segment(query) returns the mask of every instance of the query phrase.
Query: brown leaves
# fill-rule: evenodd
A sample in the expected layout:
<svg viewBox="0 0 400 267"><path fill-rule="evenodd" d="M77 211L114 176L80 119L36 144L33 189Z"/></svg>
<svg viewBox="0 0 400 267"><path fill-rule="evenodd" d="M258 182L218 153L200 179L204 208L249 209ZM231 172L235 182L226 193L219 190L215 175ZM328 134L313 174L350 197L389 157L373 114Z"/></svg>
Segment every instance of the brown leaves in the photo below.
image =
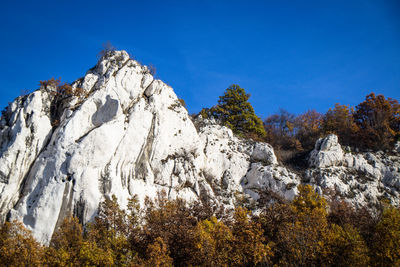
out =
<svg viewBox="0 0 400 267"><path fill-rule="evenodd" d="M266 141L270 143L279 151L279 149L296 151L311 150L314 146L316 139L322 136L333 133L339 136L339 142L343 145L361 149L384 150L390 150L394 142L400 139L400 105L397 100L378 95L372 93L367 95L365 101L356 106L355 110L351 107L347 105L341 105L337 103L333 109L330 109L323 115L313 110L308 111L296 117L284 110L281 110L276 114L269 116L264 122L264 127L267 133L266 137Z"/></svg>
<svg viewBox="0 0 400 267"><path fill-rule="evenodd" d="M387 99L382 95L375 96L375 94L371 93L366 98L366 100L358 105L354 114L354 119L359 128L360 128L359 135L363 147L371 149L390 149L390 146L394 140L394 138L400 136L400 106L397 100L389 98Z"/></svg>
<svg viewBox="0 0 400 267"><path fill-rule="evenodd" d="M38 266L42 262L43 254L43 247L39 243L35 241L31 234L20 222L15 221L11 223L7 222L1 227L0 232L0 265L5 266Z"/></svg>
<svg viewBox="0 0 400 267"><path fill-rule="evenodd" d="M375 229L375 233L373 241L373 262L378 266L400 266L400 209L392 206L387 206L384 210L382 216L380 220L377 224Z"/></svg>
<svg viewBox="0 0 400 267"><path fill-rule="evenodd" d="M380 217L376 219L364 209L356 210L344 202L332 201L329 208L326 200L315 192L311 186L300 186L298 196L290 203L283 202L269 203L259 215L253 215L246 209L239 207L232 213L225 213L222 218L215 217L211 208L200 203L189 204L179 199L171 200L161 193L155 201L146 200L145 209L140 209L136 198L130 199L127 212L120 208L115 197L104 201L100 207L99 215L95 221L87 226L83 234L81 226L76 218L68 217L63 221L55 233L49 247L43 247L34 240L29 232L19 222L7 223L0 229L0 264L10 266L113 266L268 266L272 265L289 266L396 266L400 263L400 210L387 204Z"/></svg>
<svg viewBox="0 0 400 267"><path fill-rule="evenodd" d="M45 89L50 91L55 97L67 98L71 97L86 98L88 95L86 91L79 87L77 87L73 88L70 84L61 82L61 78L55 79L53 76L51 79L42 81L39 82L39 85Z"/></svg>
<svg viewBox="0 0 400 267"><path fill-rule="evenodd" d="M353 116L354 112L353 108L345 105L341 105L337 103L333 109L329 109L323 118L322 129L325 134L333 133L338 135L339 141L342 145L349 145L354 144L354 141L359 130L359 128L355 122Z"/></svg>

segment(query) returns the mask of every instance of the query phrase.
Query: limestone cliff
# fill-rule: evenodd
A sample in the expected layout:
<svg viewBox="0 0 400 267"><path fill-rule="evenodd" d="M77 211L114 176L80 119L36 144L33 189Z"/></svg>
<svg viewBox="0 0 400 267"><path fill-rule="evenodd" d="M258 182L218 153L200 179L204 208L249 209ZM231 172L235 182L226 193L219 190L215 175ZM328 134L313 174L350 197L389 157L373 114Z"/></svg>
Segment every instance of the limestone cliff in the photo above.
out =
<svg viewBox="0 0 400 267"><path fill-rule="evenodd" d="M380 153L345 153L333 135L318 141L314 150L310 155L310 168L303 173L295 173L277 162L273 149L270 145L241 139L233 135L231 130L212 121L199 118L193 122L187 111L181 104L171 87L154 78L146 67L131 59L125 51L108 52L84 77L72 83L72 88L83 88L84 96L69 96L61 101L55 98L55 87L44 86L29 95L17 98L3 113L0 124L0 220L20 220L43 243L48 243L54 230L65 216L72 213L85 222L95 217L99 202L115 194L123 207L130 196L137 195L143 200L145 196L154 197L159 190L165 190L170 198L181 197L187 199L206 199L230 206L234 205L236 195L244 193L257 200L261 192L272 190L289 199L293 198L297 192L296 186L303 182L311 183L321 192L326 188L333 189L356 205L364 205L378 200L383 196L389 196L395 204L399 204L400 170L398 151L391 156Z"/></svg>

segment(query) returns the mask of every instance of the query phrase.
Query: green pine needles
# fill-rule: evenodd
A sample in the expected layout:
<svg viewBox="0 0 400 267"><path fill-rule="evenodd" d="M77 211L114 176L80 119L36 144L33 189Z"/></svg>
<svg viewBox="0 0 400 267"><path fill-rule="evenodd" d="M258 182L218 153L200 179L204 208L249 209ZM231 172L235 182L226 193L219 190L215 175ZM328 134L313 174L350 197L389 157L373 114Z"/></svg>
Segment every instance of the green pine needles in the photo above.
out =
<svg viewBox="0 0 400 267"><path fill-rule="evenodd" d="M225 90L224 95L219 97L218 105L215 106L208 110L209 115L213 116L221 121L226 126L232 129L234 133L242 136L255 137L264 137L266 133L264 129L262 121L254 112L252 105L248 101L250 94L247 94L244 89L237 85L233 84ZM204 115L204 112L200 113Z"/></svg>

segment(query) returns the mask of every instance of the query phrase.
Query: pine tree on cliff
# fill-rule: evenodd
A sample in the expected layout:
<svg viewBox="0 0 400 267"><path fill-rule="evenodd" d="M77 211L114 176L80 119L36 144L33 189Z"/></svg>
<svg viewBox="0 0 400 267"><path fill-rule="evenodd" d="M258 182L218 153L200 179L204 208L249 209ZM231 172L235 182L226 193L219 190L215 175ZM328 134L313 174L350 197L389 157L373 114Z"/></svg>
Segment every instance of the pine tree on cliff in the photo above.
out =
<svg viewBox="0 0 400 267"><path fill-rule="evenodd" d="M247 94L244 89L237 85L232 85L225 91L224 95L219 97L218 105L217 105L210 109L210 114L216 118L221 120L222 123L233 130L236 134L245 135L251 137L264 137L266 133L263 127L262 120L255 114L252 105L248 101L250 94Z"/></svg>

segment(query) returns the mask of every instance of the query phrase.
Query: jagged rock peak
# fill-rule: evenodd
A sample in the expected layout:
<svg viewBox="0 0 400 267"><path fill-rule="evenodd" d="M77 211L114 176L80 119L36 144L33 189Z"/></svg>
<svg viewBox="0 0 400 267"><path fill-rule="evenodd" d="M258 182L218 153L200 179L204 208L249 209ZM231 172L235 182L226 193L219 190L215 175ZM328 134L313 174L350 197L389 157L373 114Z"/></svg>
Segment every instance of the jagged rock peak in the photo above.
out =
<svg viewBox="0 0 400 267"><path fill-rule="evenodd" d="M54 97L54 88L43 87L24 98L19 98L11 104L1 123L0 192L1 220L19 220L32 231L37 239L45 243L49 241L54 230L67 214L73 214L85 222L91 220L96 214L99 203L115 193L123 208L127 203L128 198L137 194L141 200L146 196L154 197L159 190L166 190L169 197L182 197L188 200L205 198L232 206L235 201L234 192L242 192L241 180L247 175L252 164L260 162L265 166L277 163L271 146L252 142L236 138L230 129L216 124L205 124L197 129L171 87L154 78L147 68L132 60L125 51L112 51L102 57L94 68L88 71L85 76L72 84L73 88L82 88L86 93L83 97L71 96L59 99ZM284 184L279 184L277 188L285 188Z"/></svg>
<svg viewBox="0 0 400 267"><path fill-rule="evenodd" d="M155 197L158 191L165 190L170 198L181 197L187 200L208 200L231 207L235 205L237 195L242 199L245 193L256 201L271 190L289 199L293 199L297 193L297 185L303 182L311 184L321 193L326 189L330 189L354 205L374 205L383 197L389 198L393 204L399 204L400 181L400 157L396 151L391 156L380 153L344 153L335 135L319 139L309 157L310 168L303 171L294 171L284 166L277 160L273 148L267 144L239 138L229 129L212 120L202 119L200 115L194 122L180 102L171 87L153 77L148 68L131 59L125 51L113 51L105 54L85 76L72 84L72 88L82 88L86 94L58 97L53 88L42 87L37 91L13 101L3 113L0 124L0 220L20 220L43 243L48 243L55 229L67 215L72 214L79 217L82 222L91 221L96 214L100 202L116 194L121 206L125 207L129 198L136 194L142 201L146 196Z"/></svg>

